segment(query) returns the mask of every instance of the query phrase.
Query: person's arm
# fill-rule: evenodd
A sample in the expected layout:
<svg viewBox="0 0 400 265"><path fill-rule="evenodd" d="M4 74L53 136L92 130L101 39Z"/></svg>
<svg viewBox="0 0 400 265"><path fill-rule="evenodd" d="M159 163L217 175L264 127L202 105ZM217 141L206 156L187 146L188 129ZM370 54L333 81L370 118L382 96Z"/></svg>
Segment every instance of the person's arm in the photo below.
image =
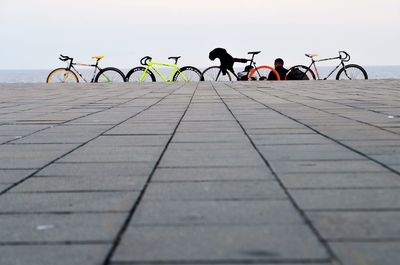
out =
<svg viewBox="0 0 400 265"><path fill-rule="evenodd" d="M274 72L271 71L268 76L268 79L266 80L277 80L276 75L275 76Z"/></svg>

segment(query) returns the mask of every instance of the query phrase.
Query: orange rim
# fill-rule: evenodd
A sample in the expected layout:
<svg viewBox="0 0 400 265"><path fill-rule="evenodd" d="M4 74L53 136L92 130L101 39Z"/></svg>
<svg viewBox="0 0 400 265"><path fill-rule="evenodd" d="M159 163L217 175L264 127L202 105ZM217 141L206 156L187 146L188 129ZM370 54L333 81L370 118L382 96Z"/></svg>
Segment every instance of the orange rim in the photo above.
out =
<svg viewBox="0 0 400 265"><path fill-rule="evenodd" d="M62 71L66 72L63 74L65 75L65 73L66 73L71 74L77 83L79 83L79 80L75 73L70 70L68 70L64 68L58 68L54 70L49 74L49 75L46 81L48 83L54 83L51 81L54 75L58 72Z"/></svg>
<svg viewBox="0 0 400 265"><path fill-rule="evenodd" d="M260 66L254 69L254 68L250 71L249 76L249 78L250 80L257 71L258 70L263 69L267 69L273 72L276 76L278 81L281 80L279 73L272 67L268 66L264 65L266 66Z"/></svg>

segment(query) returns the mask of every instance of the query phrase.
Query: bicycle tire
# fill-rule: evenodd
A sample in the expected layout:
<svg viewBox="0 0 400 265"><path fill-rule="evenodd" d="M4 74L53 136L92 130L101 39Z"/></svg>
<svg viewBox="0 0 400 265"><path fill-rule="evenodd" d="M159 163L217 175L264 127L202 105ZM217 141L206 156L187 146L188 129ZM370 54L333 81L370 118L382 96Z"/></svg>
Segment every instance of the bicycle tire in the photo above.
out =
<svg viewBox="0 0 400 265"><path fill-rule="evenodd" d="M212 66L207 68L202 72L200 80L203 81L208 81L227 82L232 81L232 79L230 73L227 71L226 75L223 75L221 68L218 66Z"/></svg>
<svg viewBox="0 0 400 265"><path fill-rule="evenodd" d="M65 68L56 68L58 69L54 69L48 76L46 80L46 83L79 83L79 80L76 74L72 71ZM64 79L63 80L59 78L56 77L61 77Z"/></svg>
<svg viewBox="0 0 400 265"><path fill-rule="evenodd" d="M108 67L99 71L99 72L96 76L94 82L97 83L121 83L126 81L126 80L125 76L122 71L116 68L112 67Z"/></svg>
<svg viewBox="0 0 400 265"><path fill-rule="evenodd" d="M146 74L143 80L144 81L141 81L141 78L146 70L146 68L144 67L135 67L129 71L126 77L126 82L151 82L156 82L156 79L153 73L149 70L147 70Z"/></svg>
<svg viewBox="0 0 400 265"><path fill-rule="evenodd" d="M268 77L270 72L274 73L274 74L276 78L275 80L281 80L279 73L272 67L266 65L262 65L264 66L261 66L254 68L251 69L248 78L248 80L258 80L262 81L264 80L268 80ZM263 74L259 76L259 79L256 78L255 75L260 73L261 71L262 73ZM268 74L267 74L263 72L266 72L261 70L266 70L268 73ZM253 79L254 78L256 79Z"/></svg>
<svg viewBox="0 0 400 265"><path fill-rule="evenodd" d="M194 67L190 66L186 66L181 68L174 74L173 79L174 82L199 82L201 79L202 74L201 71ZM184 79L187 78L187 80ZM180 74L182 73L183 75Z"/></svg>
<svg viewBox="0 0 400 265"><path fill-rule="evenodd" d="M345 65L344 67L340 69L336 77L336 80L368 80L368 75L364 68L358 65L354 64L348 64L350 65ZM345 71L346 69L346 73Z"/></svg>
<svg viewBox="0 0 400 265"><path fill-rule="evenodd" d="M304 65L296 65L292 67L291 67L286 74L285 79L286 80L308 80L306 79L304 79L305 76L302 77L298 79L289 79L291 73L294 69L298 69L304 72L308 79L309 80L315 80L317 79L315 74L312 70L312 69Z"/></svg>

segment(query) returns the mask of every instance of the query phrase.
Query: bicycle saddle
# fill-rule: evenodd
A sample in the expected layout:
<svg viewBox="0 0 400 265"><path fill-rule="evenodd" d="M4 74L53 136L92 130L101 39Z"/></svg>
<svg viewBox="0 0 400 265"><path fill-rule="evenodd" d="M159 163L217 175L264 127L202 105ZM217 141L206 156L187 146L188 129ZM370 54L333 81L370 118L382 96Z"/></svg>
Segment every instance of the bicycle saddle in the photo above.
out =
<svg viewBox="0 0 400 265"><path fill-rule="evenodd" d="M105 57L103 56L93 56L90 58L94 59L98 59L99 60Z"/></svg>
<svg viewBox="0 0 400 265"><path fill-rule="evenodd" d="M168 59L172 60L170 59L175 60L175 64L177 64L179 58L180 60L181 56L176 56L178 57L168 57Z"/></svg>
<svg viewBox="0 0 400 265"><path fill-rule="evenodd" d="M310 58L313 58L318 56L318 54L306 54L304 55Z"/></svg>
<svg viewBox="0 0 400 265"><path fill-rule="evenodd" d="M254 51L252 52L248 52L248 54L253 55L253 54L256 55L262 52L260 51Z"/></svg>

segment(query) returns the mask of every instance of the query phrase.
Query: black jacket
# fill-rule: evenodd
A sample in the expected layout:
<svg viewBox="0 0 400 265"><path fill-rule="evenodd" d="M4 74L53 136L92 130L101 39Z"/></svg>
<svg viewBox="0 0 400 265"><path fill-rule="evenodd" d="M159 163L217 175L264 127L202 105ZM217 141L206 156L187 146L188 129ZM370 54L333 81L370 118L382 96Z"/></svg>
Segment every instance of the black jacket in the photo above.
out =
<svg viewBox="0 0 400 265"><path fill-rule="evenodd" d="M280 80L285 80L286 75L288 71L287 69L282 66L278 67L276 67L275 70L279 73L280 77ZM277 80L275 73L271 71L269 74L268 79L269 80Z"/></svg>

